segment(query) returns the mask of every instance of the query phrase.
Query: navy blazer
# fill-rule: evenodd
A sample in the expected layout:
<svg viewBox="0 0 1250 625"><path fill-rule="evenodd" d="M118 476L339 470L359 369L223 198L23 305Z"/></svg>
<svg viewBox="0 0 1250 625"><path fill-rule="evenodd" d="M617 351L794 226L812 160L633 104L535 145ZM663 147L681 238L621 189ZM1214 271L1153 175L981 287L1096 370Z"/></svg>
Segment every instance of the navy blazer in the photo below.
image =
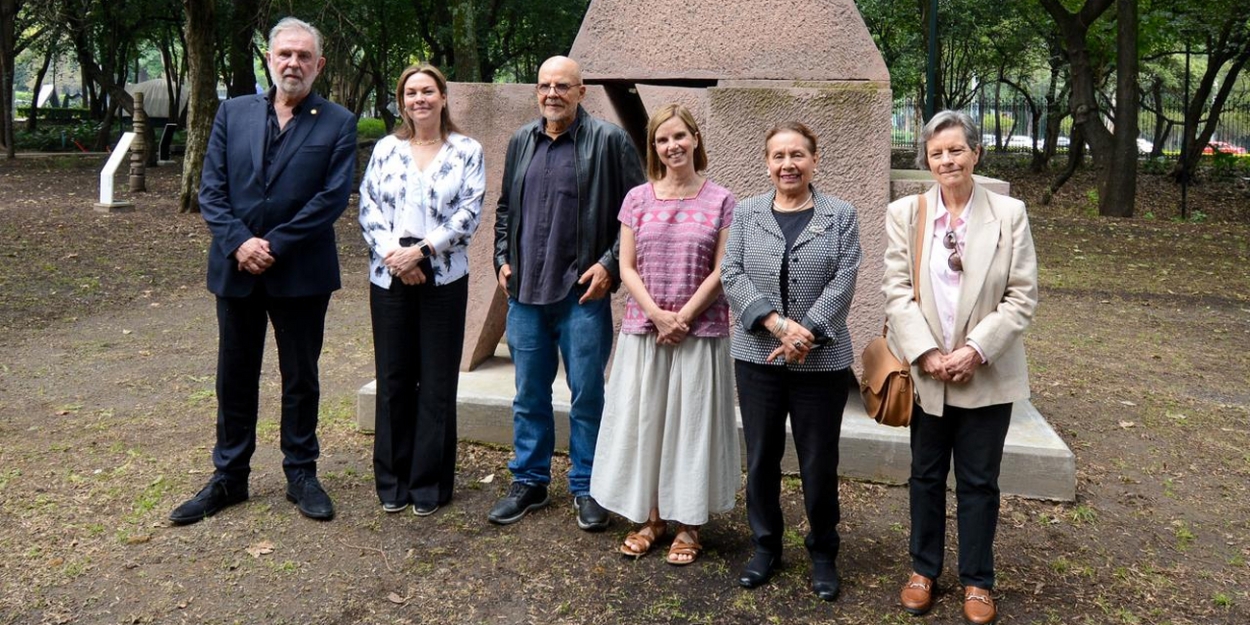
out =
<svg viewBox="0 0 1250 625"><path fill-rule="evenodd" d="M262 175L269 103L266 94L238 97L222 103L217 112L204 160L199 199L201 212L213 236L208 255L207 288L220 297L243 297L249 295L260 281L272 296L293 297L327 294L341 287L334 224L346 208L355 172L356 144L356 118L350 111L311 92L300 106L298 121L286 131L294 133L286 138L267 175ZM259 276L238 269L232 253L253 236L268 240L275 263Z"/></svg>

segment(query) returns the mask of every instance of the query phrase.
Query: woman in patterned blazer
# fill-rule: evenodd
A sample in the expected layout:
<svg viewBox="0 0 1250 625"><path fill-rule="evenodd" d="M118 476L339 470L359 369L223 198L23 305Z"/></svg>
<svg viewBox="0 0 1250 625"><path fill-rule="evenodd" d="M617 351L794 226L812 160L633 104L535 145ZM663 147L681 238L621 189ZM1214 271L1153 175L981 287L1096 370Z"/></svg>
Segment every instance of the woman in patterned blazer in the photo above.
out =
<svg viewBox="0 0 1250 625"><path fill-rule="evenodd" d="M360 188L360 224L371 253L370 298L377 380L374 464L376 490L386 512L401 512L411 504L417 516L429 516L452 498L456 453L456 396L468 293L468 244L479 223L485 187L483 152L478 142L459 133L447 110L447 84L441 72L431 65L408 67L399 78L396 95L403 124L376 144Z"/></svg>
<svg viewBox="0 0 1250 625"><path fill-rule="evenodd" d="M776 126L767 133L765 156L775 190L740 202L733 222L722 267L722 282L734 315L731 347L748 460L747 505L755 552L737 581L748 589L766 583L780 564L784 527L780 501L781 459L784 452L787 414L793 431L810 530L804 541L812 559L813 590L822 600L835 600L839 586L837 570L839 508L837 474L840 429L853 354L846 322L861 258L856 211L848 202L817 192L810 182L819 161L816 135L802 123L792 122Z"/></svg>

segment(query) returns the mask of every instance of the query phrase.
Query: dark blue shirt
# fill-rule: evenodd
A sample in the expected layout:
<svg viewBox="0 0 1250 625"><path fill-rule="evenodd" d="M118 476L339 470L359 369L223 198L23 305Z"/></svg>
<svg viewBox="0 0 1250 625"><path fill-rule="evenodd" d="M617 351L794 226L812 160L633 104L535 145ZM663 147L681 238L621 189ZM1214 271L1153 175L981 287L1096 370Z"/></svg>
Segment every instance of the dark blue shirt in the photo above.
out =
<svg viewBox="0 0 1250 625"><path fill-rule="evenodd" d="M577 263L577 239L579 204L574 136L579 123L576 119L566 131L553 140L540 128L536 130L536 147L525 175L521 197L519 243L519 276L518 299L522 304L541 305L557 302L566 297L579 277Z"/></svg>
<svg viewBox="0 0 1250 625"><path fill-rule="evenodd" d="M292 115L284 128L280 125L274 105L275 89L271 88L266 95L268 103L267 116L266 141L263 162L264 169L262 175L268 184L273 164L281 153L287 137L291 135L291 131L299 122L305 103L308 99L306 98L293 108Z"/></svg>

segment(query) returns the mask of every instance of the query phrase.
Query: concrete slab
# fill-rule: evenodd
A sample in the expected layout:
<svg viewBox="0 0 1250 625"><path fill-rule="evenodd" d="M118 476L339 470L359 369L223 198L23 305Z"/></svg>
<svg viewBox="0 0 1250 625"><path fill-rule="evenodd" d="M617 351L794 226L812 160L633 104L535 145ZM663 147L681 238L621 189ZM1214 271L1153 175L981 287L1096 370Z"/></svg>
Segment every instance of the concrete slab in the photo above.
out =
<svg viewBox="0 0 1250 625"><path fill-rule="evenodd" d="M1075 458L1068 447L1029 401L1016 403L1005 448L1000 484L1003 493L1037 499L1071 501L1075 499ZM902 485L908 479L910 458L908 429L881 426L866 416L857 393L852 393L844 412L840 452L839 472L843 477ZM459 385L458 428L461 439L512 446L511 404L515 389L512 364L505 345L501 344L496 354L472 372L462 372ZM567 448L569 393L561 370L553 387L557 447ZM358 428L364 431L372 431L375 423L375 385L370 381L358 393ZM798 472L792 439L788 440L783 466L787 472Z"/></svg>

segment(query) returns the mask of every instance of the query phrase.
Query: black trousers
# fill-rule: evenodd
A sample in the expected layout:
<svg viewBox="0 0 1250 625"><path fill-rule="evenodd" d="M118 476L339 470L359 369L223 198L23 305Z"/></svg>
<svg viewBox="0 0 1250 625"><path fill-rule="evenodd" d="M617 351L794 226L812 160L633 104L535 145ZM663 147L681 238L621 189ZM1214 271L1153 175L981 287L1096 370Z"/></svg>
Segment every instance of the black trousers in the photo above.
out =
<svg viewBox="0 0 1250 625"><path fill-rule="evenodd" d="M388 290L371 284L370 293L377 384L374 453L375 486L381 502L443 505L452 499L456 459L456 403L459 368L464 337L469 278L465 277L443 286L434 286L432 278L424 284L408 286L395 279ZM426 266L427 276L433 275Z"/></svg>
<svg viewBox="0 0 1250 625"><path fill-rule="evenodd" d="M784 520L780 503L781 479L781 461L785 450L786 418L788 414L799 463L806 513L810 528L804 542L814 561L831 562L836 560L840 542L837 525L840 520L837 474L841 423L848 392L848 373L846 369L823 372L797 372L784 367L756 364L735 359L735 373L747 453L747 511L756 550L779 556L782 552Z"/></svg>
<svg viewBox="0 0 1250 625"><path fill-rule="evenodd" d="M323 343L325 318L331 294L302 297L272 297L259 285L254 293L246 297L217 297L219 343L216 388L218 401L217 438L213 459L217 474L235 483L245 483L250 473L250 459L255 449L259 399L259 386L267 328L272 322L277 347L282 385L280 437L284 472L290 481L304 473L315 474L319 448L316 432L319 404L318 362Z"/></svg>
<svg viewBox="0 0 1250 625"><path fill-rule="evenodd" d="M910 431L912 460L909 484L911 521L910 553L915 572L936 580L942 571L945 546L946 486L952 455L955 467L958 535L958 565L960 584L992 589L994 585L993 545L999 515L1000 493L998 482L1005 440L1011 419L1012 404L1000 404L970 409L944 406L944 417L935 417L923 412L917 403L913 409Z"/></svg>

